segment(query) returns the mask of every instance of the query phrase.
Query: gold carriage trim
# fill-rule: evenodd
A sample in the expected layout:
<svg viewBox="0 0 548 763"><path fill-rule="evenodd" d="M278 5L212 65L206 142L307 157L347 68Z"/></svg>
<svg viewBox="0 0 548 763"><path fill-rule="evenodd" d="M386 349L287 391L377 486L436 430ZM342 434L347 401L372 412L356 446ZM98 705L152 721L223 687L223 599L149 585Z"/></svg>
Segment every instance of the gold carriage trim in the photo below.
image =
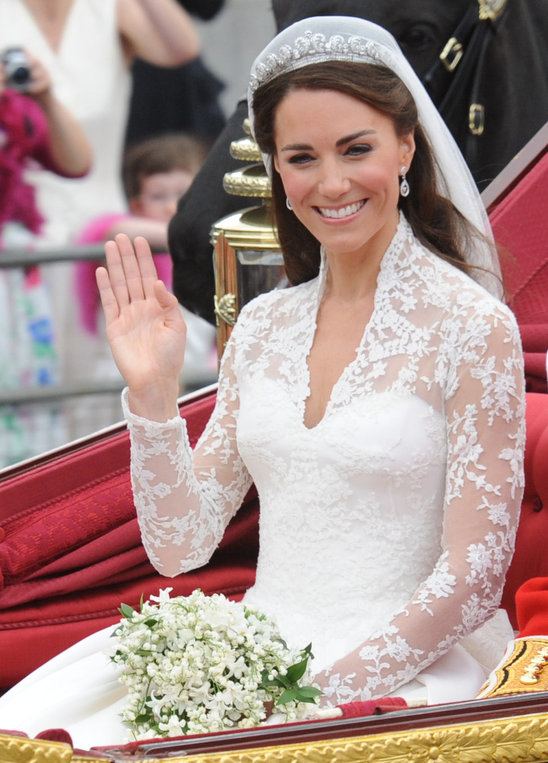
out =
<svg viewBox="0 0 548 763"><path fill-rule="evenodd" d="M504 659L497 669L492 673L489 679L480 692L479 697L484 698L535 692L548 692L548 638L544 637L531 638L517 639L511 645Z"/></svg>
<svg viewBox="0 0 548 763"><path fill-rule="evenodd" d="M219 298L214 294L214 311L218 319L220 319L230 326L234 326L236 322L236 298L235 294L228 293Z"/></svg>
<svg viewBox="0 0 548 763"><path fill-rule="evenodd" d="M243 138L232 142L231 142L229 151L232 157L239 160L253 162L261 162L262 160L261 153L255 141L249 138Z"/></svg>
<svg viewBox="0 0 548 763"><path fill-rule="evenodd" d="M225 174L223 181L223 187L225 191L231 195L246 197L267 198L271 198L271 187L270 180L266 174L263 164L254 164L238 170Z"/></svg>

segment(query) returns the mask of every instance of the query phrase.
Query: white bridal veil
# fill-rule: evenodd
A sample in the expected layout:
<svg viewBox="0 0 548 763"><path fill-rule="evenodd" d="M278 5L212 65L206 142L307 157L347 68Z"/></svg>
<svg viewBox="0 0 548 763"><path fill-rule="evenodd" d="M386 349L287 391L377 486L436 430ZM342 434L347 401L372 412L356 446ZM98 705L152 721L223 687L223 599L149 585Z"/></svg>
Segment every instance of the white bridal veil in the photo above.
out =
<svg viewBox="0 0 548 763"><path fill-rule="evenodd" d="M502 284L498 259L492 241L492 233L486 213L472 176L456 143L420 81L390 33L376 24L356 17L336 16L321 16L304 19L287 28L274 38L259 55L252 65L248 94L250 120L253 127L252 97L258 87L283 73L317 63L332 60L383 65L391 69L410 90L418 109L419 121L431 144L438 167L437 180L440 193L451 200L459 211L484 235L487 241L475 240L465 253L467 264L480 267L471 271L472 277L499 299L502 295ZM271 172L271 157L263 156L267 170Z"/></svg>

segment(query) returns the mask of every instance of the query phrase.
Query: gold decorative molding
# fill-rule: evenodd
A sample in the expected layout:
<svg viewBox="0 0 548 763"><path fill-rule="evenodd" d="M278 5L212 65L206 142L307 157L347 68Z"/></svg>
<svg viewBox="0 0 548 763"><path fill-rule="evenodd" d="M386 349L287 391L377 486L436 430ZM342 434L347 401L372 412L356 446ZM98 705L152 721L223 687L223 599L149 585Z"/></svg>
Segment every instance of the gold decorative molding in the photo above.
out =
<svg viewBox="0 0 548 763"><path fill-rule="evenodd" d="M73 759L73 749L67 744L43 740L0 734L0 763L70 763Z"/></svg>
<svg viewBox="0 0 548 763"><path fill-rule="evenodd" d="M169 758L170 763L177 760L181 763L271 763L278 761L286 763L392 763L484 763L539 763L548 761L548 713L494 720L356 737L336 739L218 753L189 755L181 758Z"/></svg>
<svg viewBox="0 0 548 763"><path fill-rule="evenodd" d="M463 723L401 731L283 745L271 745L260 748L213 753L200 753L162 757L160 751L152 758L157 763L291 763L451 763L545 763L548 759L548 711L498 719ZM104 763L105 758L98 754L78 755L66 744L0 734L0 763Z"/></svg>
<svg viewBox="0 0 548 763"><path fill-rule="evenodd" d="M269 179L262 164L253 164L226 174L223 179L223 187L225 191L231 195L246 197L267 198L271 198L271 184Z"/></svg>
<svg viewBox="0 0 548 763"><path fill-rule="evenodd" d="M231 142L229 150L232 157L239 160L253 162L261 162L262 158L261 153L255 141L249 138L243 138L238 140Z"/></svg>
<svg viewBox="0 0 548 763"><path fill-rule="evenodd" d="M236 295L228 292L219 298L215 293L214 298L214 310L217 318L223 321L230 326L234 326L236 319Z"/></svg>
<svg viewBox="0 0 548 763"><path fill-rule="evenodd" d="M253 207L232 214L218 221L211 230L211 241L214 246L220 235L224 236L229 245L235 249L270 250L279 251L280 247L276 234L272 224L271 214L267 205L257 207Z"/></svg>
<svg viewBox="0 0 548 763"><path fill-rule="evenodd" d="M490 675L488 680L480 692L479 697L484 698L522 694L525 692L530 693L548 692L548 637L527 637L514 640L501 663Z"/></svg>

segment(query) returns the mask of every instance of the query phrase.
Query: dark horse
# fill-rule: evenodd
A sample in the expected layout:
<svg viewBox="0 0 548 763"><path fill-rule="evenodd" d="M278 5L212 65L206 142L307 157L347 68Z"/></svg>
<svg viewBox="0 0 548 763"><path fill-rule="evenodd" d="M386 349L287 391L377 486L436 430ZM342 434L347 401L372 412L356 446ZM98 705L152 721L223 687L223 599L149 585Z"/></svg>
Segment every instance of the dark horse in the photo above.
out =
<svg viewBox="0 0 548 763"><path fill-rule="evenodd" d="M413 67L425 84L460 147L480 190L488 184L545 122L548 109L548 25L547 0L396 0L273 0L273 10L279 30L300 19L315 15L354 15L376 22L392 32ZM245 103L240 102L188 193L183 198L170 227L170 249L174 262L174 289L179 300L194 312L213 322L213 273L209 231L215 221L245 205L240 198L227 196L222 189L222 176L242 163L229 158L228 145L242 135L242 122L247 113Z"/></svg>

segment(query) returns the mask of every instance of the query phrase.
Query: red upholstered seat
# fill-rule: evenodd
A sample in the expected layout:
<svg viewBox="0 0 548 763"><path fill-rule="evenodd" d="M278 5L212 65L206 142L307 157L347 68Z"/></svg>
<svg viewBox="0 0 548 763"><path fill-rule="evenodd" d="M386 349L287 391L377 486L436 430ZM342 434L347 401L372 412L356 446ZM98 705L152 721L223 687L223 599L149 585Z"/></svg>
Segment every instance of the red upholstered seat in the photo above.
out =
<svg viewBox="0 0 548 763"><path fill-rule="evenodd" d="M527 391L547 392L546 363L546 354L548 350L548 215L546 211L546 200L548 196L548 154L545 148L533 166L526 172L489 214L497 244L502 248L501 262L508 299L520 326L524 351Z"/></svg>
<svg viewBox="0 0 548 763"><path fill-rule="evenodd" d="M116 621L120 602L137 604L142 594L147 596L163 587L172 586L176 594L188 594L198 586L208 593L221 592L238 599L254 580L257 549L257 509L255 493L251 492L207 567L172 579L162 577L152 568L141 545L129 479L129 439L124 426L110 434L100 435L84 447L67 448L57 456L36 460L31 467L16 469L0 480L0 691L11 685L48 659L81 638ZM195 442L209 417L215 401L215 393L200 395L182 407L188 422L191 443Z"/></svg>
<svg viewBox="0 0 548 763"><path fill-rule="evenodd" d="M525 487L514 557L507 577L503 600L503 605L508 611L513 624L517 627L514 600L515 594L520 585L527 580L539 576L548 576L548 395L536 393L527 393L526 425L527 429L525 460Z"/></svg>

